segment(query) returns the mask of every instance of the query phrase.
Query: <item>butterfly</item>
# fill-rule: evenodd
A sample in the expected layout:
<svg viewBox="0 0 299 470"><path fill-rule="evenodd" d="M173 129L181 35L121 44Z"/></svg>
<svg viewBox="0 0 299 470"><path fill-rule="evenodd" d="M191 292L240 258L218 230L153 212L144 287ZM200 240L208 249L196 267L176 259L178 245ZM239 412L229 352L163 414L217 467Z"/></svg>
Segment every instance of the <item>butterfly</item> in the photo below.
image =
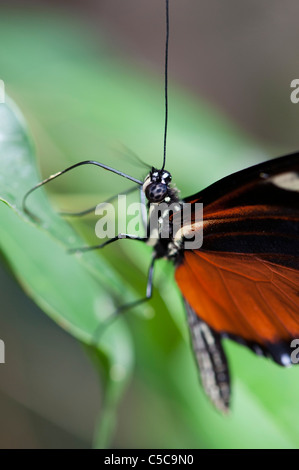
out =
<svg viewBox="0 0 299 470"><path fill-rule="evenodd" d="M250 348L255 354L266 356L283 366L291 366L295 361L291 341L299 337L299 152L256 165L228 176L213 184L197 194L181 199L177 190L172 186L170 173L165 170L167 119L167 66L169 25L168 4L166 0L167 30L165 64L165 110L164 157L161 169L152 168L145 180L140 180L96 161L86 161L80 162L46 179L27 192L23 200L24 211L32 216L26 205L27 198L34 190L78 166L92 164L131 180L139 187L142 200L148 202L147 228L145 237L128 234L120 234L96 247L88 247L81 250L101 248L121 238L134 239L151 245L153 249L152 261L149 268L146 297L119 308L116 313L137 305L151 298L153 290L153 274L156 261L165 257L175 264L175 278L186 308L192 346L204 390L216 408L223 412L228 412L231 399L230 372L222 340L228 338ZM187 233L195 236L201 229L204 243L198 248L186 249ZM174 222L176 213L180 214L187 204L191 209L188 222L181 219L182 225L179 229ZM163 209L153 227L151 223L152 216L163 205ZM203 218L199 225L197 210L203 204ZM172 209L172 213L165 211L165 206ZM85 215L86 210L77 215Z"/></svg>
<svg viewBox="0 0 299 470"><path fill-rule="evenodd" d="M128 234L120 234L96 247L87 247L86 249L100 248L121 238L138 240L153 246L153 255L148 277L146 297L119 308L117 313L151 299L154 266L157 259L166 258L175 263L175 280L181 292L186 309L192 345L202 383L207 394L218 409L225 412L229 409L231 393L229 366L222 344L222 338L229 338L248 347L257 354L269 357L282 366L290 366L292 362L292 340L299 337L299 152L253 166L224 178L196 194L180 200L176 189L171 186L171 175L167 170L153 168L143 182L95 161L80 162L50 177L37 185L28 192L24 200L24 209L27 197L35 189L79 165L92 164L108 169L137 183L148 202L148 208L175 207L178 212L188 203L191 208L191 218L181 231L175 228L173 214L163 213L159 219L159 228L148 223L147 236L143 238ZM195 232L203 229L203 245L196 249L185 249L185 232ZM197 204L203 204L203 223L198 227L196 209ZM168 231L164 231L166 223Z"/></svg>
<svg viewBox="0 0 299 470"><path fill-rule="evenodd" d="M216 407L225 413L229 408L231 392L228 362L222 344L222 338L229 338L250 348L257 354L269 357L282 366L292 365L292 340L299 337L299 152L254 166L226 177L193 196L178 200L176 191L170 188L171 174L163 170L152 169L144 184L147 199L159 205L162 201L171 206L174 202L181 206L189 203L193 209L198 203L203 203L203 245L197 249L184 249L185 238L180 230L180 238L171 226L169 238L158 238L153 246L153 260L165 257L174 261L176 267L175 278L185 304L193 349L204 389ZM184 227L187 232L199 230L196 221L196 210L194 208L189 227ZM163 216L159 233L163 233ZM152 239L149 231L147 242Z"/></svg>

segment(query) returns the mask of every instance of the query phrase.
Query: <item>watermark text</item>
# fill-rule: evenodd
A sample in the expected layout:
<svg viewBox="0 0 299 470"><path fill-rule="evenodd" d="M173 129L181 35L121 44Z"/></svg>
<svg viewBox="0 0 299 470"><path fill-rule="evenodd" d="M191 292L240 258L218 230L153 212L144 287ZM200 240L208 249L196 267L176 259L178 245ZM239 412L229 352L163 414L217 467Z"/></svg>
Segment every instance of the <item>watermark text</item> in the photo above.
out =
<svg viewBox="0 0 299 470"><path fill-rule="evenodd" d="M292 351L291 356L291 360L292 364L298 364L299 362L299 339L297 338L298 339L293 339L290 344L291 349L292 348L296 348Z"/></svg>
<svg viewBox="0 0 299 470"><path fill-rule="evenodd" d="M178 243L182 242L185 249L198 249L202 246L203 240L203 203L197 203L190 204L174 202L170 204L163 202L159 204L149 204L149 210L148 227L144 227L142 220L142 215L146 209L145 204L141 202L135 202L127 205L126 195L119 195L117 207L109 203L102 203L97 205L95 214L101 218L96 222L95 231L96 235L99 239L121 237L121 234L130 234L140 238L144 237L146 231L151 240L160 239L168 239Z"/></svg>
<svg viewBox="0 0 299 470"><path fill-rule="evenodd" d="M290 96L290 99L293 104L297 104L299 101L299 79L293 79L291 82L290 87L295 89L291 92Z"/></svg>
<svg viewBox="0 0 299 470"><path fill-rule="evenodd" d="M0 339L0 364L6 363L5 362L5 346L4 341Z"/></svg>

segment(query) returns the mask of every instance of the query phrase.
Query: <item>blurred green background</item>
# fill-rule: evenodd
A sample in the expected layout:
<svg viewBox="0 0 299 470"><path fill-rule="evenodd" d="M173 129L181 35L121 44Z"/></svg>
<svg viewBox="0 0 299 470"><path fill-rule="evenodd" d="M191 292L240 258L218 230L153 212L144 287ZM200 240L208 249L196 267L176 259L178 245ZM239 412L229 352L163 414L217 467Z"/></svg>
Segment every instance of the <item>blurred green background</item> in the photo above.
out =
<svg viewBox="0 0 299 470"><path fill-rule="evenodd" d="M0 448L23 448L92 447L94 428L106 419L115 426L109 445L116 448L255 448L296 448L299 444L299 427L297 423L299 377L296 368L285 370L233 343L226 341L233 382L232 412L229 417L221 417L212 407L201 390L189 343L180 296L173 282L173 268L162 260L155 275L155 293L150 305L136 312L128 312L120 322L120 335L133 358L126 382L119 391L119 404L103 416L103 399L108 377L98 374L78 341L52 321L25 294L16 282L8 264L17 270L18 260L16 255L13 263L4 258L0 269L1 283L0 337L6 344L6 365L0 365ZM0 2L0 79L4 80L7 92L21 109L34 142L40 174L44 177L80 160L95 159L141 178L147 172L130 161L131 150L152 166L161 163L164 115L163 74L165 20L163 0L29 1ZM297 106L290 102L290 81L298 76L298 2L277 0L237 2L171 0L171 19L168 157L166 165L182 195L189 195L227 174L267 158L297 150L299 145ZM130 295L138 297L144 293L150 249L121 240L92 259L91 264L103 259L103 286L115 282L110 297L120 303L125 296L120 286L128 287ZM57 208L81 209L127 188L129 183L90 167L61 178L48 188L49 198ZM76 225L76 230L91 243L95 243L93 218ZM72 290L72 279L68 277L66 290ZM101 296L99 310L107 308ZM46 284L48 274L45 269L43 279ZM32 199L38 204L38 194Z"/></svg>

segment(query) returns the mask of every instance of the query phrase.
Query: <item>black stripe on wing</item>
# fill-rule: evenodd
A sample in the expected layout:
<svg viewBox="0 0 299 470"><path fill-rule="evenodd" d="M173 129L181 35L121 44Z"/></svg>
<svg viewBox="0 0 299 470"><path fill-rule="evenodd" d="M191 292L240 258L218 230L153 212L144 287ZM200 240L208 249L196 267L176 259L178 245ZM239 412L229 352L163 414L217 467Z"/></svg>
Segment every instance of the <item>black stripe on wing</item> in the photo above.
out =
<svg viewBox="0 0 299 470"><path fill-rule="evenodd" d="M203 250L208 251L266 254L293 256L299 256L299 153L283 157L248 168L222 179L196 195L185 199L185 202L202 202L204 218L203 243ZM290 265L282 264L299 270L299 264L296 260ZM196 217L196 209L194 205L193 216Z"/></svg>
<svg viewBox="0 0 299 470"><path fill-rule="evenodd" d="M276 175L281 175L285 173L294 173L299 175L299 153L295 153L258 164L237 172L225 177L209 186L205 189L195 194L184 199L185 202L197 201L198 202L203 202L204 207L212 203L216 202L219 207L230 207L247 204L250 189L254 185L254 190L250 195L249 200L250 204L256 203L261 204L260 193L257 187L261 182L261 187L268 183L283 191L276 192L278 197L284 194L286 204L290 207L299 207L294 201L291 194L287 195L285 189L289 188L292 194L297 193L296 201L298 202L299 192L299 186L296 185L296 181L292 180L291 175L288 184L288 178L275 179ZM272 203L273 201L269 194L261 189L265 201Z"/></svg>
<svg viewBox="0 0 299 470"><path fill-rule="evenodd" d="M252 350L256 354L260 356L266 357L271 359L281 366L285 367L289 367L293 364L298 364L298 361L292 361L293 353L297 353L291 345L292 341L287 342L285 341L280 341L276 343L272 343L268 342L265 346L260 344L244 340L244 339L235 335L227 334L225 333L220 336L223 338L228 338Z"/></svg>
<svg viewBox="0 0 299 470"><path fill-rule="evenodd" d="M276 255L291 262L291 265L283 263L282 264L299 270L299 222L291 221L280 219L258 219L252 218L248 219L244 218L236 221L221 220L211 224L207 224L203 232L203 244L202 249L206 251L228 252L254 254ZM275 262L275 256L272 261Z"/></svg>

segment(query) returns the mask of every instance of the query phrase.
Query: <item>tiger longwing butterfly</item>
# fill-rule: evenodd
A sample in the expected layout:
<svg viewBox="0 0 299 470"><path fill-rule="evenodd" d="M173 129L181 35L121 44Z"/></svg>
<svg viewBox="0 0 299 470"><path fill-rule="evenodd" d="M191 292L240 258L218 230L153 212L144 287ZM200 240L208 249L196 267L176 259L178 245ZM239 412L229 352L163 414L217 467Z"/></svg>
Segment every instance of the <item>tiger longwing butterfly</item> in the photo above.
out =
<svg viewBox="0 0 299 470"><path fill-rule="evenodd" d="M168 104L167 95L167 68L169 25L168 0L166 2L165 107L164 156L161 170L153 168L144 182L96 161L86 161L80 162L46 179L27 192L23 201L24 210L32 216L26 205L27 197L36 189L79 165L93 164L131 180L139 186L144 197L157 208L162 204L173 205L180 211L184 204L190 204L192 217L186 232L195 232L200 229L196 223L196 203L203 203L203 245L197 249L185 249L185 239L182 231L175 231L172 217L164 216L159 218L158 236L154 236L149 223L146 238L139 238L134 235L121 234L96 247L84 247L82 251L102 247L120 238L138 239L153 246L153 257L150 267L145 298L121 307L117 313L151 298L154 263L159 257L173 260L176 267L175 278L185 303L193 348L204 389L216 407L225 413L229 408L231 391L228 364L221 340L227 337L250 348L257 354L269 357L282 366L292 365L291 341L299 336L299 152L259 164L226 177L193 196L180 200L177 191L171 187L171 174L165 170ZM167 221L169 237L165 238L164 225ZM75 215L85 215L89 210Z"/></svg>

